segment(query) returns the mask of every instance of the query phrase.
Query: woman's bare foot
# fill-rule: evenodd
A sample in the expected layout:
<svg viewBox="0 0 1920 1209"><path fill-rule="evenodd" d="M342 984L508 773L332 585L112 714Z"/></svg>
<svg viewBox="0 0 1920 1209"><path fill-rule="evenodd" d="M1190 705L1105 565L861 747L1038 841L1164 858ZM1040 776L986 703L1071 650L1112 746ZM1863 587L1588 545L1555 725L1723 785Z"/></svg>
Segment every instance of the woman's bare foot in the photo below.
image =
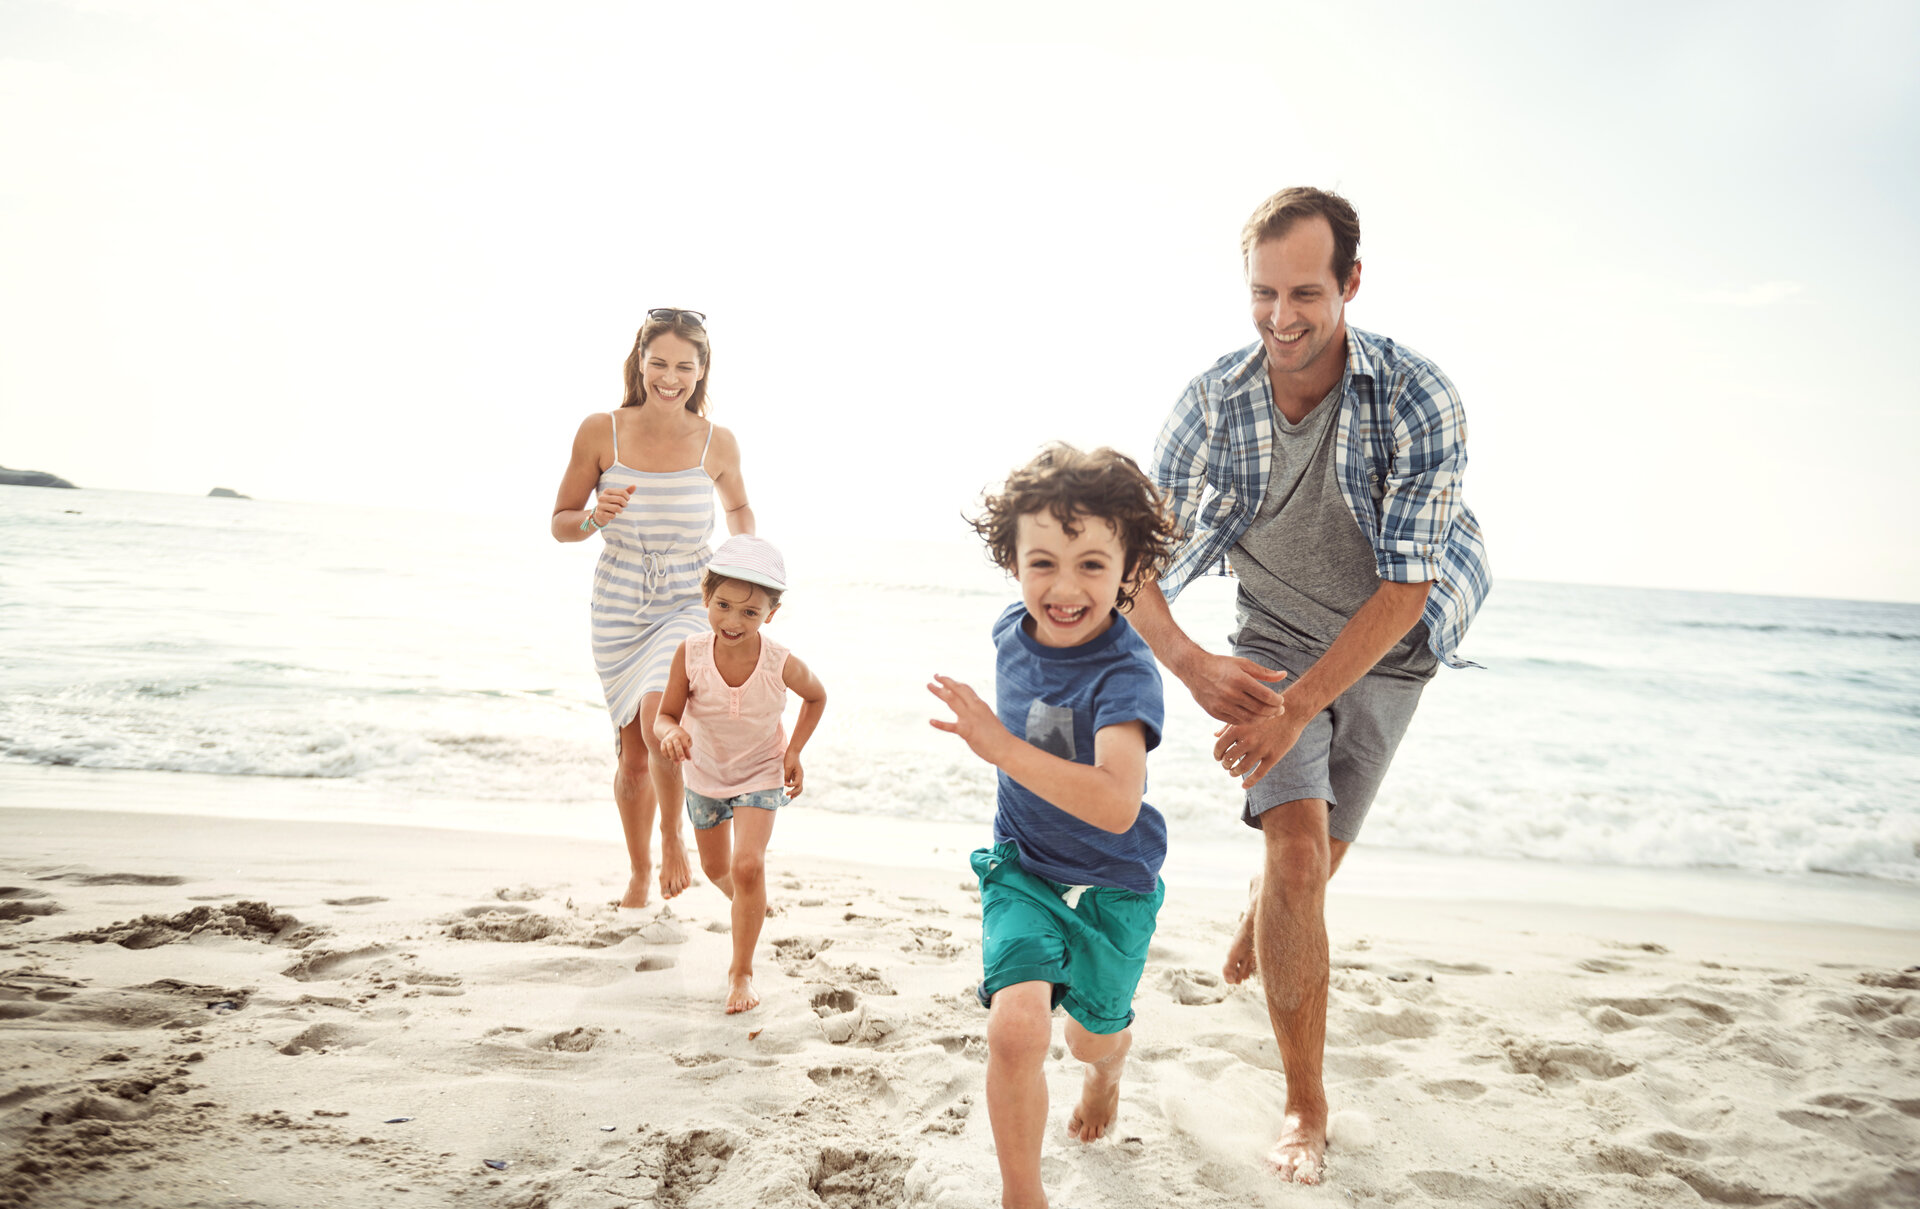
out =
<svg viewBox="0 0 1920 1209"><path fill-rule="evenodd" d="M1284 1180L1309 1185L1319 1184L1324 1171L1327 1146L1325 1110L1313 1114L1288 1111L1285 1120L1285 1127L1279 1139L1268 1153L1267 1161Z"/></svg>
<svg viewBox="0 0 1920 1209"><path fill-rule="evenodd" d="M759 1005L760 999L753 987L751 974L730 975L729 988L726 1005L726 1014L735 1014L751 1010Z"/></svg>
<svg viewBox="0 0 1920 1209"><path fill-rule="evenodd" d="M651 867L641 866L633 870L627 890L619 902L621 908L637 908L646 906L649 900Z"/></svg>
<svg viewBox="0 0 1920 1209"><path fill-rule="evenodd" d="M662 860L659 880L662 896L668 899L674 898L687 889L691 881L690 867L684 845L677 836L669 838L662 836Z"/></svg>
<svg viewBox="0 0 1920 1209"><path fill-rule="evenodd" d="M1222 972L1224 978L1230 984L1239 985L1258 972L1254 937L1255 915L1261 879L1257 876L1250 880L1248 905L1240 920L1238 928L1230 946Z"/></svg>
<svg viewBox="0 0 1920 1209"><path fill-rule="evenodd" d="M1090 1143L1105 1135L1117 1115L1119 1104L1120 1078L1131 1042L1130 1033L1117 1050L1100 1062L1087 1064L1082 1097L1070 1116L1067 1128L1069 1135L1084 1143Z"/></svg>

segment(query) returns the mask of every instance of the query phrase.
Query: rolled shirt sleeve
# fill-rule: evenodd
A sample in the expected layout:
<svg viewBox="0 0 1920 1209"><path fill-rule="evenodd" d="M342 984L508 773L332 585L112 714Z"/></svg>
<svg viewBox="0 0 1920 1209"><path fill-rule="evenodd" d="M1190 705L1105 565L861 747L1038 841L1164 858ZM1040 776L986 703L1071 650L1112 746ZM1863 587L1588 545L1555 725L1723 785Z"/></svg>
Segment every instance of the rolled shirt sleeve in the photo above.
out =
<svg viewBox="0 0 1920 1209"><path fill-rule="evenodd" d="M1383 494L1380 504L1380 537L1376 544L1377 569L1383 580L1407 583L1434 581L1441 577L1441 563L1449 533L1462 506L1461 482L1467 463L1466 445L1467 427L1464 407L1450 380L1428 364L1398 384L1402 395L1391 404L1393 452L1390 470L1383 476Z"/></svg>

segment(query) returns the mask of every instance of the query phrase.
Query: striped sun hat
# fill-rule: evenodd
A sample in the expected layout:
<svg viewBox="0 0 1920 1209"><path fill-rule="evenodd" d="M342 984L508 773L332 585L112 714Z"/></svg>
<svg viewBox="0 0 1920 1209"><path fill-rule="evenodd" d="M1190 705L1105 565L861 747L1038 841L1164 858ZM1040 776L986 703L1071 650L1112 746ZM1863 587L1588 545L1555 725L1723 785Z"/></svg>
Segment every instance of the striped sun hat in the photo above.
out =
<svg viewBox="0 0 1920 1209"><path fill-rule="evenodd" d="M781 591L786 589L784 561L779 551L769 541L753 535L738 535L728 538L716 551L707 569L718 575Z"/></svg>

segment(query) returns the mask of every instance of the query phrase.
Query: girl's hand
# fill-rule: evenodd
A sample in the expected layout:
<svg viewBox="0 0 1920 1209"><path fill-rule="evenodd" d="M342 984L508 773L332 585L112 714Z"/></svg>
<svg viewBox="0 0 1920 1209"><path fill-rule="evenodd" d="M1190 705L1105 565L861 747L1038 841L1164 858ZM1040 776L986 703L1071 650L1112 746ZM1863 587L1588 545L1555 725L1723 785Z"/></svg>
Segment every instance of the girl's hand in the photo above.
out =
<svg viewBox="0 0 1920 1209"><path fill-rule="evenodd" d="M659 737L661 751L663 755L677 762L683 762L691 756L691 739L689 733L680 726L669 726Z"/></svg>
<svg viewBox="0 0 1920 1209"><path fill-rule="evenodd" d="M795 799L802 794L804 773L798 752L788 749L783 758L784 782L789 800Z"/></svg>
<svg viewBox="0 0 1920 1209"><path fill-rule="evenodd" d="M635 488L635 484L622 487L611 488L600 490L596 501L590 512L593 521L596 526L603 527L608 524L620 514L627 505Z"/></svg>
<svg viewBox="0 0 1920 1209"><path fill-rule="evenodd" d="M961 737L976 755L990 763L999 766L998 755L1011 737L990 706L966 684L945 676L937 675L928 686L929 690L952 710L957 717L951 722L931 718L930 724L935 728Z"/></svg>

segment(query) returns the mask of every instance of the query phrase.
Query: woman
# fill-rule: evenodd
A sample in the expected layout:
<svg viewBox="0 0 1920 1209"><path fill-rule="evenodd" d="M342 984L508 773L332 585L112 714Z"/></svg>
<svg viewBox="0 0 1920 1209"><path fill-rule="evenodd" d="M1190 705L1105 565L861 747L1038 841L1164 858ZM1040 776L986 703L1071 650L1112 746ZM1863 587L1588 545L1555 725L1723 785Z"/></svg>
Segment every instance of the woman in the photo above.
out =
<svg viewBox="0 0 1920 1209"><path fill-rule="evenodd" d="M705 419L711 353L701 312L666 308L650 310L626 361L624 402L616 412L592 414L580 425L552 515L551 531L558 542L584 541L598 532L604 544L594 577L591 643L616 732L617 770L613 789L630 856L631 880L619 905L634 908L647 903L652 867L649 836L657 806L662 847L659 883L663 897L673 898L689 885L690 869L680 827L683 793L679 765L660 754L653 726L674 651L683 639L708 628L698 582L709 557L714 494L717 490L730 534L754 532L734 434Z"/></svg>

